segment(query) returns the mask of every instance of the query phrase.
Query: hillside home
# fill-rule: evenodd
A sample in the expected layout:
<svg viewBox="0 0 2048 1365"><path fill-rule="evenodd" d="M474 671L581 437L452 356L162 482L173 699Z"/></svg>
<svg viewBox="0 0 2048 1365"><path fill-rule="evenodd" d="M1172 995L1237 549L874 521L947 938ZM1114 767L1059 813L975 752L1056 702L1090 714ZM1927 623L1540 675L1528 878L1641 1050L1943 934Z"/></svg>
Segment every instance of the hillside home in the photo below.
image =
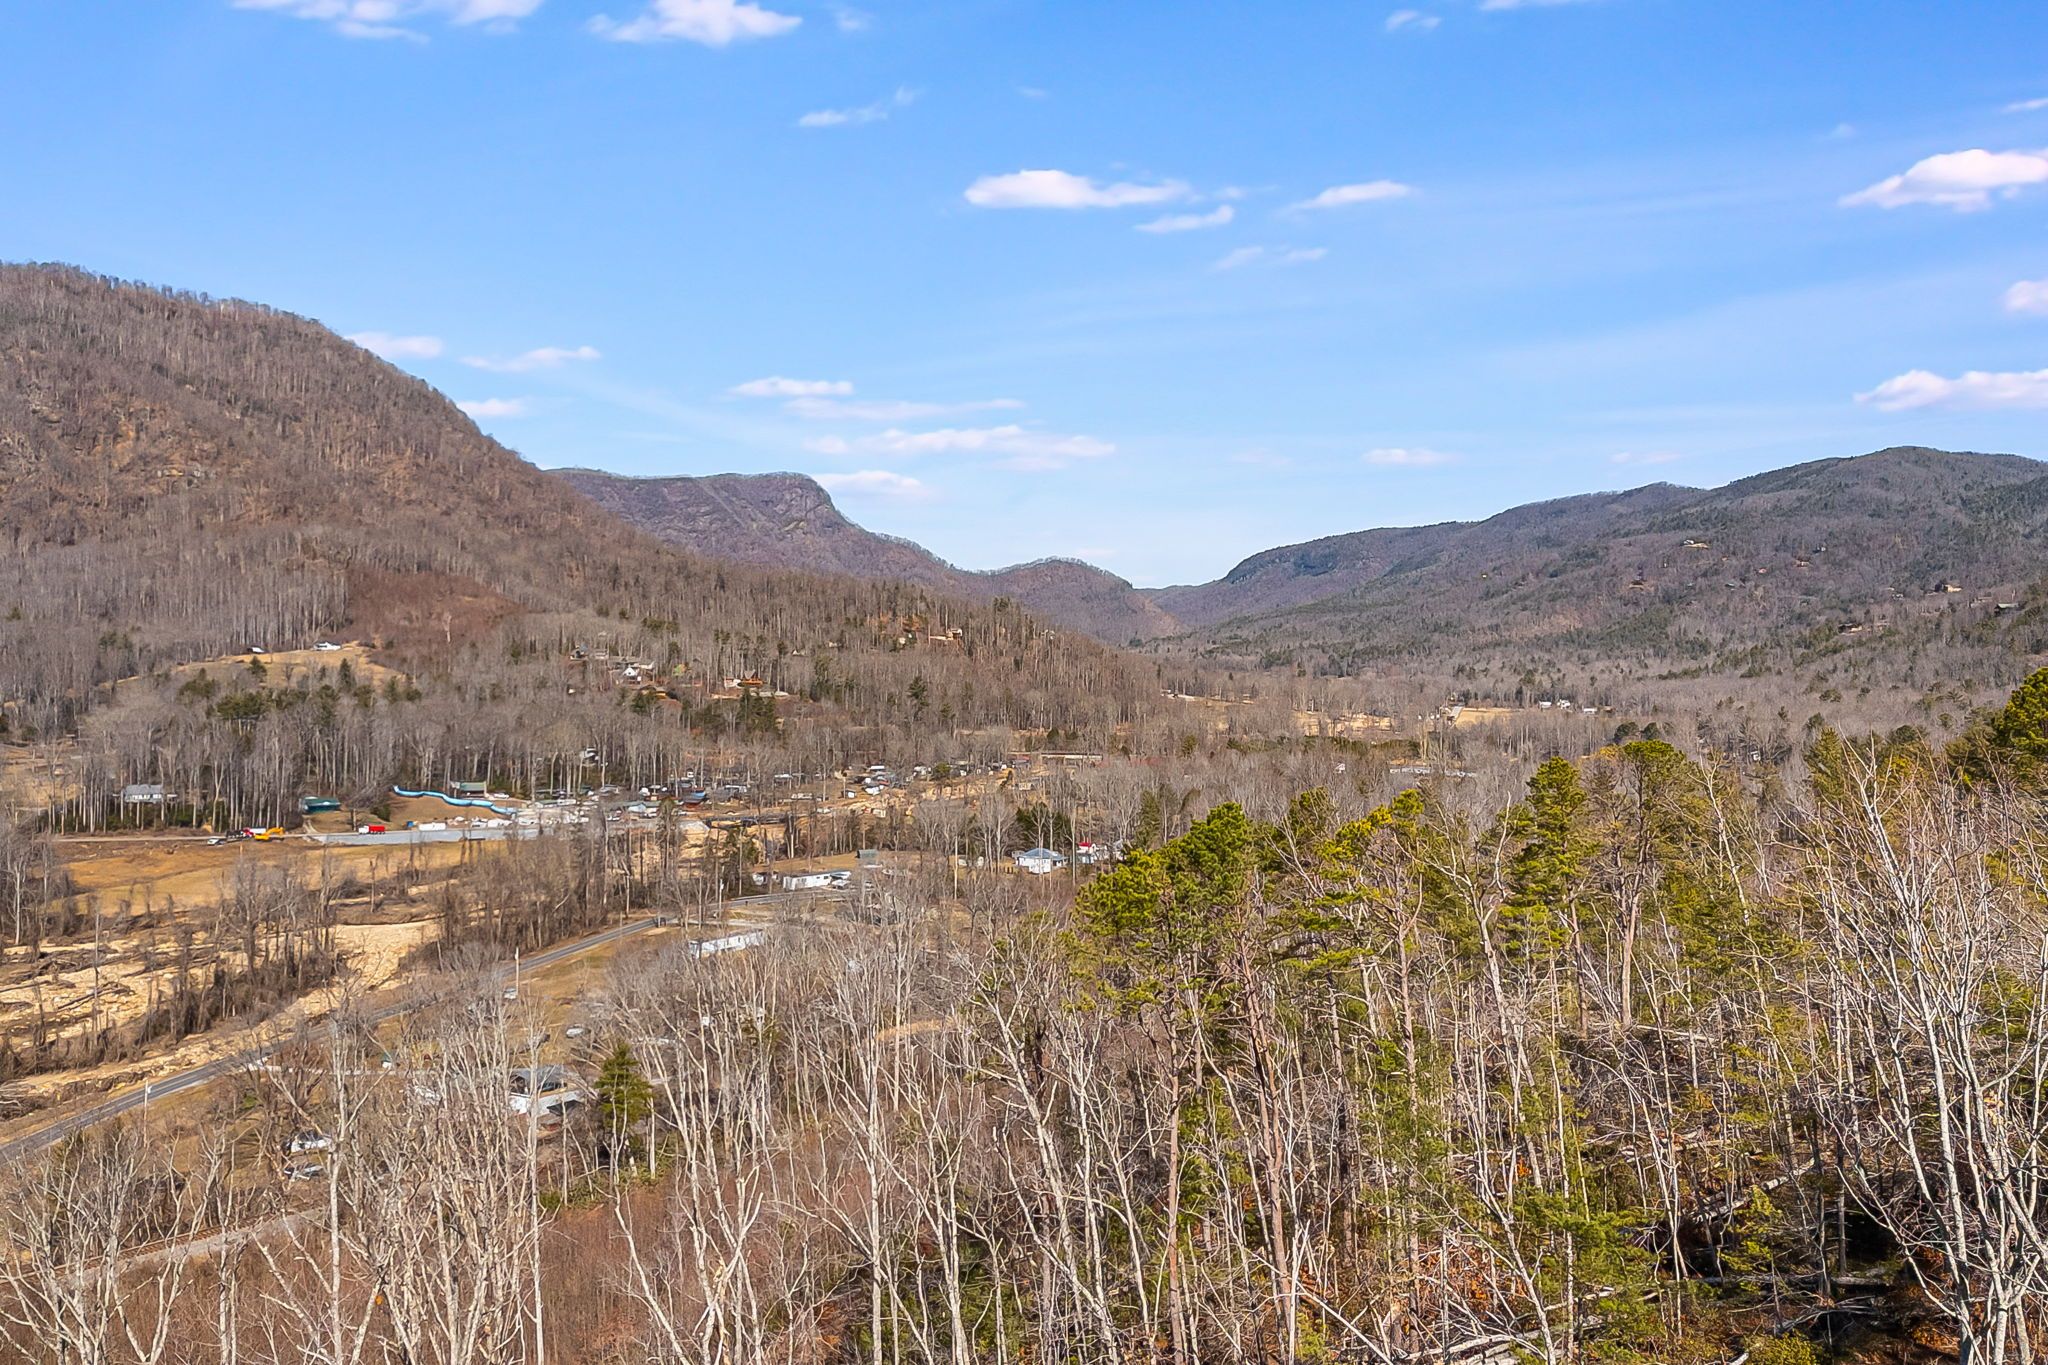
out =
<svg viewBox="0 0 2048 1365"><path fill-rule="evenodd" d="M1015 854L1013 862L1021 871L1034 875L1047 875L1066 865L1066 856L1054 850L1038 847Z"/></svg>
<svg viewBox="0 0 2048 1365"><path fill-rule="evenodd" d="M561 1066L545 1065L534 1068L514 1068L508 1076L509 1108L516 1114L558 1115L568 1108L585 1103L586 1097L579 1082Z"/></svg>

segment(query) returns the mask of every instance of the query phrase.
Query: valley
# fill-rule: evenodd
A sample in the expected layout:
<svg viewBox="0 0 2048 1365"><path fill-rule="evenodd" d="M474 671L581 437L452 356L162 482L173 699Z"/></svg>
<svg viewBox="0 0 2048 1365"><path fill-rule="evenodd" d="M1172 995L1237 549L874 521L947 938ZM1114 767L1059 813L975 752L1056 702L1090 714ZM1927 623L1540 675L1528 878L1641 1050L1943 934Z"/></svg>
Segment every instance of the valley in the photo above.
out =
<svg viewBox="0 0 2048 1365"><path fill-rule="evenodd" d="M1513 509L1482 522L1366 532L1258 554L1210 585L1144 590L1070 560L972 574L856 525L801 476L636 479L534 468L425 386L302 318L43 268L0 268L0 807L0 1305L0 1343L72 1333L67 1286L83 1285L136 1331L184 1335L225 1358L317 1321L456 1361L442 1307L505 1323L530 1364L637 1359L681 1318L731 1323L721 1359L1028 1359L1059 1339L1093 1360L1199 1333L1229 1360L1769 1359L1910 1361L1956 1319L1943 1295L2007 1285L2006 1267L1933 1275L1917 1260L2010 1208L1963 1174L1973 1211L1953 1226L1894 1180L1927 1152L1889 1117L1921 1103L1920 1079L1872 1071L1858 1048L2027 1069L2043 1056L2037 970L2042 879L2041 468L2028 460L1905 448L1799 466L1707 491L1665 485ZM1908 983L1955 972L1963 1014L1997 1000L1999 1030L1900 1009ZM1989 1128L1972 1164L2031 1152L2040 1126ZM1967 1098L1991 1113L2016 1098L1991 1084ZM1302 1323L1349 1344L1304 1350Z"/></svg>

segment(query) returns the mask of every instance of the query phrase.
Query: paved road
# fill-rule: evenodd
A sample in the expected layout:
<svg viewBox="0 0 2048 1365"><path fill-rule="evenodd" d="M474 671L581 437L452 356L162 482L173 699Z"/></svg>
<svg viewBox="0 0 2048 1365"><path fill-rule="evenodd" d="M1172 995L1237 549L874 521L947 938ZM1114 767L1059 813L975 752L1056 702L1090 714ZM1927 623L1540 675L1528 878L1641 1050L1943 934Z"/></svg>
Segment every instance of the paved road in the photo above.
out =
<svg viewBox="0 0 2048 1365"><path fill-rule="evenodd" d="M161 1101L259 1065L286 1044L282 1039L231 1054L116 1094L99 1103L0 1144L0 1162L19 1159L100 1124L144 1108L150 1101ZM661 925L681 925L682 916L669 913L631 921L517 960L516 970L524 976ZM735 922L732 912L744 912L808 901L822 901L828 897L802 893L777 893L726 901L726 924ZM408 996L371 1009L367 1020L378 1024L426 1004L424 997ZM510 981L516 965L508 962L497 971L498 979Z"/></svg>

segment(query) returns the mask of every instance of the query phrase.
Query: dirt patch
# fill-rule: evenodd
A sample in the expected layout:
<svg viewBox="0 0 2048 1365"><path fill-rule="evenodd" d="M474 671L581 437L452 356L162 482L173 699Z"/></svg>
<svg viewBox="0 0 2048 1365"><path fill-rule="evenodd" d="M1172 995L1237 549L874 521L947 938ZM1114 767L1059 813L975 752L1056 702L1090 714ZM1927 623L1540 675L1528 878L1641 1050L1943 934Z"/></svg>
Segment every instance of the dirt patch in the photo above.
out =
<svg viewBox="0 0 2048 1365"><path fill-rule="evenodd" d="M1465 727L1489 724L1507 720L1521 713L1512 708L1477 706L1465 706L1460 709L1453 720L1454 726Z"/></svg>
<svg viewBox="0 0 2048 1365"><path fill-rule="evenodd" d="M519 603L470 578L432 572L403 573L359 566L350 569L348 582L350 617L343 629L351 638L369 641L376 648L406 655L428 649L438 651L485 636L504 620L523 611Z"/></svg>
<svg viewBox="0 0 2048 1365"><path fill-rule="evenodd" d="M11 745L0 746L0 807L11 806L26 810L54 807L75 798L79 789L77 779L72 775L76 751L76 743L68 739L55 744Z"/></svg>
<svg viewBox="0 0 2048 1365"><path fill-rule="evenodd" d="M146 901L161 903L168 899L188 908L215 904L224 883L241 864L296 869L309 883L379 882L405 871L434 870L455 865L462 857L457 845L424 845L402 848L326 847L292 836L266 842L249 840L213 845L204 836L122 834L61 838L58 849L79 894L124 898L138 908Z"/></svg>
<svg viewBox="0 0 2048 1365"><path fill-rule="evenodd" d="M1305 736L1329 736L1343 738L1366 738L1390 732L1394 727L1393 718L1363 712L1337 715L1305 710L1296 710L1293 715L1298 732Z"/></svg>

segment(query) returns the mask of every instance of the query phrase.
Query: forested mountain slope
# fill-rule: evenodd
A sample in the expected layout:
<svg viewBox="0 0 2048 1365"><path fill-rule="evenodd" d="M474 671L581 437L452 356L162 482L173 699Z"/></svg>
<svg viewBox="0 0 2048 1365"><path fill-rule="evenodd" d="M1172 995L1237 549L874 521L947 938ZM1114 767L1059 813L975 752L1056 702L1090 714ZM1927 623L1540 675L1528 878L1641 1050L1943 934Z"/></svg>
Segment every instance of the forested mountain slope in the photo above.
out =
<svg viewBox="0 0 2048 1365"><path fill-rule="evenodd" d="M1178 632L1178 624L1145 594L1106 571L1069 559L1051 559L985 572L961 570L911 542L869 531L846 519L820 484L798 473L628 478L596 470L568 469L556 473L588 498L646 532L697 553L746 562L846 574L870 580L902 580L975 601L1007 596L1045 619L1119 644Z"/></svg>
<svg viewBox="0 0 2048 1365"><path fill-rule="evenodd" d="M169 666L264 647L304 646L324 634L360 638L423 684L434 737L399 735L424 717L357 694L355 707L324 704L328 724L377 729L367 768L334 756L367 752L267 710L292 699L262 696L241 706L238 735L274 719L288 748L334 746L304 756L324 782L385 781L402 768L415 778L541 743L572 753L633 725L674 746L740 722L712 699L722 677L754 675L793 695L779 716L751 713L754 728L793 739L792 711L811 728L995 725L1107 735L1138 718L1160 690L1155 674L1076 634L1048 632L1015 610L946 598L915 586L729 565L689 556L636 532L488 438L436 391L308 320L252 305L113 282L61 267L0 267L0 700L12 734L68 732L91 707L122 776L141 779L176 745L228 747L215 702L113 682L161 678ZM577 643L656 661L675 696L630 712L625 697L563 676ZM271 784L281 796L299 781L294 759L276 759Z"/></svg>
<svg viewBox="0 0 2048 1365"><path fill-rule="evenodd" d="M1481 522L1357 532L1260 553L1212 584L1161 590L1156 600L1193 630L1180 643L1219 655L1351 674L1401 669L1453 671L1490 685L1586 688L1591 680L1807 675L1815 690L1924 686L1945 675L2009 687L2048 641L2037 585L2048 569L2048 465L2017 457L1900 448L1794 466L1705 491L1666 484L1522 506Z"/></svg>

